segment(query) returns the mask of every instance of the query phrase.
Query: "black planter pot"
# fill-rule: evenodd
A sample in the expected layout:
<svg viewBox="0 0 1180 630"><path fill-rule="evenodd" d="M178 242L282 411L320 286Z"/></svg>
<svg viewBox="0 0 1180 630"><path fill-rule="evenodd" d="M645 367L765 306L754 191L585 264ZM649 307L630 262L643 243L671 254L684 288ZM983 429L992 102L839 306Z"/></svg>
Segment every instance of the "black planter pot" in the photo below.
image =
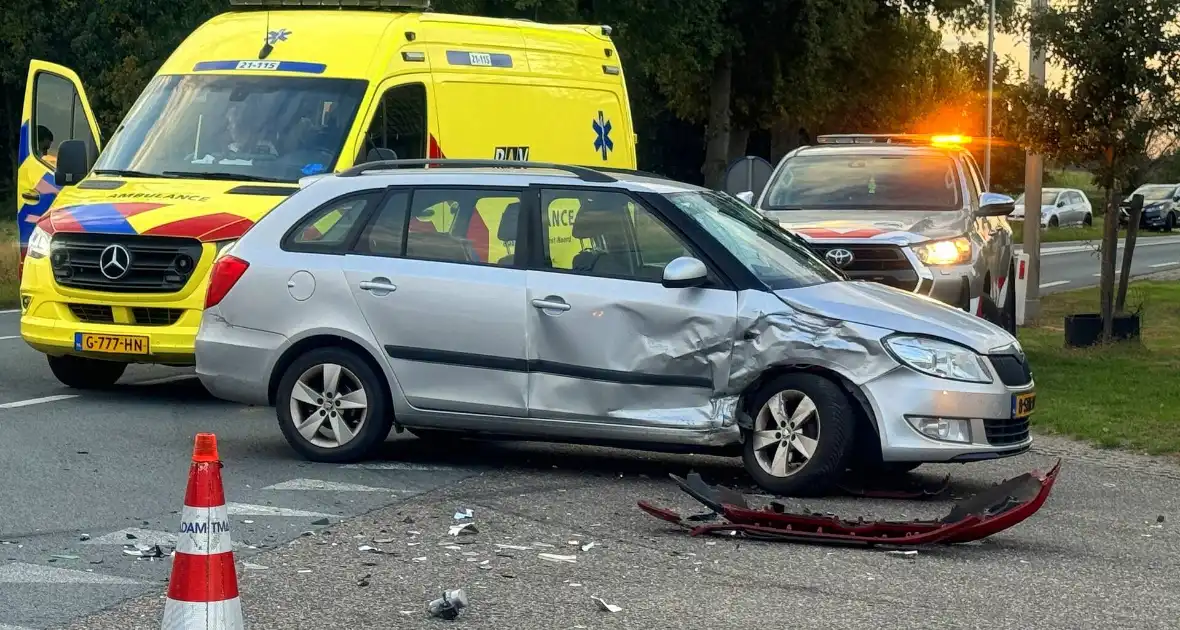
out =
<svg viewBox="0 0 1180 630"><path fill-rule="evenodd" d="M1102 337L1102 321L1101 314L1095 313L1067 315L1064 319L1065 347L1088 347L1098 344ZM1140 338L1140 316L1136 314L1115 315L1113 324L1112 341L1121 341L1136 340Z"/></svg>

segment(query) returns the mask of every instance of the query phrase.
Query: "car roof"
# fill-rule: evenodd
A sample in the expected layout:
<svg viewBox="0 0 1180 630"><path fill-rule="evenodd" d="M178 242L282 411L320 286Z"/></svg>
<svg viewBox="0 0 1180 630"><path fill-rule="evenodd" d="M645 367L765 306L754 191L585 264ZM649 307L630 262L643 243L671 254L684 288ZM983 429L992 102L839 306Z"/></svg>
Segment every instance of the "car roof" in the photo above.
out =
<svg viewBox="0 0 1180 630"><path fill-rule="evenodd" d="M585 167L570 167L578 171L596 174L602 177L591 178L581 176L576 172L563 172L561 164L550 167L502 167L464 166L441 168L377 168L365 171L363 165L345 173L308 178L303 185L309 185L314 179L346 189L398 186L489 186L522 187L537 185L560 187L615 188L637 192L649 192L659 194L709 191L702 187L680 182L655 174L615 169L589 169Z"/></svg>
<svg viewBox="0 0 1180 630"><path fill-rule="evenodd" d="M917 144L849 143L847 144L833 144L811 145L801 147L794 152L796 156L827 154L855 156L898 155L940 156L956 157L966 150L960 147L941 147Z"/></svg>

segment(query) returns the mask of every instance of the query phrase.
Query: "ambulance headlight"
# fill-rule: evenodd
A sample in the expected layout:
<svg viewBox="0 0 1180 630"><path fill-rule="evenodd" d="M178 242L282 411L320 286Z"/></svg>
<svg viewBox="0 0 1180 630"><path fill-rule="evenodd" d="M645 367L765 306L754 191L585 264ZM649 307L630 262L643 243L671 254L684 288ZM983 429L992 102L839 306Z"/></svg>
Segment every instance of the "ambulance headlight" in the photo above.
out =
<svg viewBox="0 0 1180 630"><path fill-rule="evenodd" d="M50 253L52 237L38 226L34 228L27 245L27 257L34 259L38 259L48 257Z"/></svg>

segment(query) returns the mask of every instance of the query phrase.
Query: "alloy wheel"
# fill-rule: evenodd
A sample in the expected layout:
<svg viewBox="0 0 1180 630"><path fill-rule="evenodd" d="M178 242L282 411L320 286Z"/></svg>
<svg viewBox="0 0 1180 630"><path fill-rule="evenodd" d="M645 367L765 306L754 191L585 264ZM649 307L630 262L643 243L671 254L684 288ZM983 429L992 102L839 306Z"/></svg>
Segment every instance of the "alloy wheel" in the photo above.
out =
<svg viewBox="0 0 1180 630"><path fill-rule="evenodd" d="M369 406L368 395L361 380L349 369L338 364L326 363L312 366L302 373L295 383L289 403L291 420L300 434L310 443L322 448L338 448L352 441L360 431L367 419Z"/></svg>
<svg viewBox="0 0 1180 630"><path fill-rule="evenodd" d="M780 478L789 477L805 467L814 455L820 439L820 420L818 410L811 398L798 390L784 390L773 395L759 411L755 419L752 440L756 458L760 466L766 473Z"/></svg>

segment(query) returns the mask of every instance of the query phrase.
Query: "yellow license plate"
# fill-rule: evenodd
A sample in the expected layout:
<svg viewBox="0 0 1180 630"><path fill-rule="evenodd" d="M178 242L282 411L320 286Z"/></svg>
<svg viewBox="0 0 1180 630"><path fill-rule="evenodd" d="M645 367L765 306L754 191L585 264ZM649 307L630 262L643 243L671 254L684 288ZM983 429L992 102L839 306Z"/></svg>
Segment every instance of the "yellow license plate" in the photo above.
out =
<svg viewBox="0 0 1180 630"><path fill-rule="evenodd" d="M1035 409L1036 397L1035 391L1027 393L1014 395L1012 407L1013 411L1013 417L1018 419L1027 417L1031 415Z"/></svg>
<svg viewBox="0 0 1180 630"><path fill-rule="evenodd" d="M115 335L86 333L75 333L74 351L119 354L146 355L150 353L149 346L149 338L144 336Z"/></svg>

